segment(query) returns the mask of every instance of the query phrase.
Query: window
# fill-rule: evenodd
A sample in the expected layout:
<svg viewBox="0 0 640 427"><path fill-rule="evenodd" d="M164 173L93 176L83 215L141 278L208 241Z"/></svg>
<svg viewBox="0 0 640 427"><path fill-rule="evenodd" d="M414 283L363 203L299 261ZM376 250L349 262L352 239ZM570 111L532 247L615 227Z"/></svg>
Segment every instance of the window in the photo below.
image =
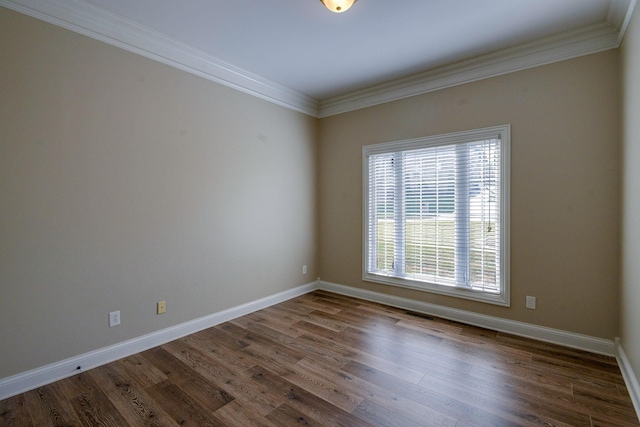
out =
<svg viewBox="0 0 640 427"><path fill-rule="evenodd" d="M510 125L411 140L363 146L364 220L364 235L363 280L413 288L508 306L509 301L509 193Z"/></svg>

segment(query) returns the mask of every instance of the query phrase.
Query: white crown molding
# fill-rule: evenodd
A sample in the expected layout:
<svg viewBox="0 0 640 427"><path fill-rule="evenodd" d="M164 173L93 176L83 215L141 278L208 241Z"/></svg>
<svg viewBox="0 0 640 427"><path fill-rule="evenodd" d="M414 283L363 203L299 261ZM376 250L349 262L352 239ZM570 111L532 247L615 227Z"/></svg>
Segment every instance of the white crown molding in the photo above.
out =
<svg viewBox="0 0 640 427"><path fill-rule="evenodd" d="M0 380L0 400L2 400L85 371L132 355L239 317L311 292L317 288L317 282L307 284L200 318L107 347L96 350L6 378Z"/></svg>
<svg viewBox="0 0 640 427"><path fill-rule="evenodd" d="M602 23L567 32L522 45L506 49L431 70L408 77L329 99L320 103L319 117L326 117L434 91L505 74L616 48L618 47L618 32L610 24Z"/></svg>
<svg viewBox="0 0 640 427"><path fill-rule="evenodd" d="M633 12L637 4L637 0L612 0L612 6L609 12L608 22L612 25L619 29L618 42L618 47L622 42L623 38L626 31Z"/></svg>
<svg viewBox="0 0 640 427"><path fill-rule="evenodd" d="M401 79L321 101L318 116L322 118L430 92L484 79L595 53L619 47L621 43L629 21L637 0L610 0L606 22L577 29L548 37L524 44L441 67Z"/></svg>
<svg viewBox="0 0 640 427"><path fill-rule="evenodd" d="M520 336L609 356L615 356L615 345L613 340L608 340L546 327L490 316L448 307L376 292L323 281L318 281L318 288L324 290L335 293L350 296L391 306L427 314L446 319Z"/></svg>
<svg viewBox="0 0 640 427"><path fill-rule="evenodd" d="M616 358L626 385L630 395L639 420L640 420L640 385L637 377L630 363L618 338L616 340Z"/></svg>
<svg viewBox="0 0 640 427"><path fill-rule="evenodd" d="M607 23L619 31L623 28L626 19L629 14L631 3L636 1L634 0L610 0L608 14L606 19Z"/></svg>
<svg viewBox="0 0 640 427"><path fill-rule="evenodd" d="M135 53L268 101L305 114L320 118L368 107L454 86L619 47L637 0L611 0L606 22L582 28L424 72L409 77L320 101L251 73L145 27L79 0L0 0L0 5Z"/></svg>
<svg viewBox="0 0 640 427"><path fill-rule="evenodd" d="M305 114L313 116L317 115L318 103L315 99L251 73L148 28L79 0L0 0L0 5L36 18L118 47L240 91Z"/></svg>

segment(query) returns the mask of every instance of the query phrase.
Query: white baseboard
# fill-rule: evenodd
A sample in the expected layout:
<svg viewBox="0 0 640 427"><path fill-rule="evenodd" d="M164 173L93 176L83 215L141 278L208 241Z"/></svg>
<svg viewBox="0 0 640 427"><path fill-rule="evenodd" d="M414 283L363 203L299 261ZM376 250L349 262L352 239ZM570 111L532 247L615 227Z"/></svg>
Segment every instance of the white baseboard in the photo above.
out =
<svg viewBox="0 0 640 427"><path fill-rule="evenodd" d="M225 310L168 328L113 345L83 354L9 377L0 380L0 400L5 399L36 388L71 376L76 374L149 349L216 325L307 293L317 289L317 283L313 282L289 290Z"/></svg>
<svg viewBox="0 0 640 427"><path fill-rule="evenodd" d="M639 420L640 420L640 385L637 377L629 361L619 340L620 339L616 339L616 358L624 379L625 383L630 395Z"/></svg>
<svg viewBox="0 0 640 427"><path fill-rule="evenodd" d="M564 331L486 315L414 300L323 281L318 281L318 288L339 294L350 296L391 306L423 313L463 323L477 326L497 331L525 337L609 356L615 356L615 345L613 341Z"/></svg>
<svg viewBox="0 0 640 427"><path fill-rule="evenodd" d="M371 291L323 281L317 281L270 296L149 334L12 376L0 380L0 400L16 395L79 373L146 350L213 326L310 292L316 289L321 289L340 294L397 307L477 326L605 355L617 356L621 369L636 408L640 408L640 387L621 346L617 347L613 341L588 336L485 315Z"/></svg>

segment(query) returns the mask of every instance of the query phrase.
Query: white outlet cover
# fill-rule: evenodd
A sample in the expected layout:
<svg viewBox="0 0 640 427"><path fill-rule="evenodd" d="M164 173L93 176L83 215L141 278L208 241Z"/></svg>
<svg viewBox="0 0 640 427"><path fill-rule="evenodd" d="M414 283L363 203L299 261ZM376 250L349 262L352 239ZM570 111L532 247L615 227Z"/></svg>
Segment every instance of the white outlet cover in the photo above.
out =
<svg viewBox="0 0 640 427"><path fill-rule="evenodd" d="M120 325L120 319L121 321L120 315L120 311L118 310L119 311L110 312L109 315L109 327L113 327L119 325Z"/></svg>
<svg viewBox="0 0 640 427"><path fill-rule="evenodd" d="M527 296L526 299L526 308L531 309L536 309L536 297L531 296Z"/></svg>

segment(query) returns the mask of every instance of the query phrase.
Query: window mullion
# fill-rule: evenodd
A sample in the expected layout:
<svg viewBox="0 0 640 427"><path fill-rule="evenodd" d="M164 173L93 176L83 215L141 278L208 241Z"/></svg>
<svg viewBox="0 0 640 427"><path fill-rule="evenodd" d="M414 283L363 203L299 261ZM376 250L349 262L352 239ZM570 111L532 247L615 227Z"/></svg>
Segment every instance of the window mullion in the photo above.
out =
<svg viewBox="0 0 640 427"><path fill-rule="evenodd" d="M469 174L469 146L466 144L458 144L456 148L455 187L455 278L457 286L469 286L470 240L470 219Z"/></svg>
<svg viewBox="0 0 640 427"><path fill-rule="evenodd" d="M404 157L402 152L397 152L394 156L395 189L394 222L394 273L400 277L406 276L406 260L405 253L406 247L405 224L406 215L404 206L406 195L404 189Z"/></svg>
<svg viewBox="0 0 640 427"><path fill-rule="evenodd" d="M367 268L369 271L373 271L377 269L376 261L378 254L378 203L376 191L376 182L378 171L376 167L375 157L371 156L368 160L368 166L369 174L368 179L369 185L368 204L367 208L368 210L368 227L367 232L369 237L368 244L369 251L368 252Z"/></svg>

